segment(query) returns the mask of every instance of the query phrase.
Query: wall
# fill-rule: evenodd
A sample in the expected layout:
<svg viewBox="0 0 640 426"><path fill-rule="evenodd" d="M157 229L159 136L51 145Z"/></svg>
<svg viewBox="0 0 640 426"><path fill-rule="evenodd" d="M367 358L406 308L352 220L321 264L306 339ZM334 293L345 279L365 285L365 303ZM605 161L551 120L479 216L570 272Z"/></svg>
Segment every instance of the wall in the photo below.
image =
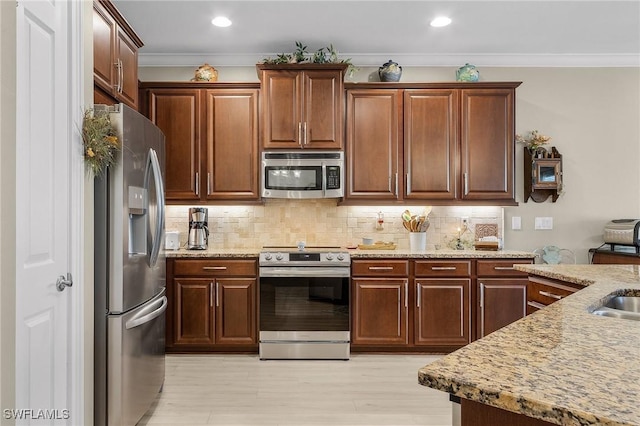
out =
<svg viewBox="0 0 640 426"><path fill-rule="evenodd" d="M16 239L15 228L16 170L14 161L1 161L0 166L0 409L15 407L15 299L15 267L16 261L14 248ZM16 80L16 7L14 2L0 1L0 61L0 159L15 159L16 152L15 148L16 132L15 122ZM1 416L0 421L2 425L14 424L13 420L8 420Z"/></svg>
<svg viewBox="0 0 640 426"><path fill-rule="evenodd" d="M536 129L552 137L551 145L556 147L563 156L565 191L555 204L549 200L540 204L523 200L523 159L521 146L516 149L516 190L519 207L504 207L504 241L506 249L531 250L550 243L575 251L579 264L588 262L588 249L602 244L602 228L612 218L640 217L640 125L640 71L636 68L484 68L480 69L481 81L523 81L516 93L516 133L523 133ZM433 82L454 80L455 68L404 67L402 82ZM190 80L196 67L152 68L140 68L140 81L163 80ZM210 61L219 71L219 81L258 81L254 67L221 67ZM534 231L534 219L537 215L553 217L553 231ZM358 82L377 80L377 68L361 68L351 80ZM513 215L522 218L522 229L517 231L509 229Z"/></svg>
<svg viewBox="0 0 640 426"><path fill-rule="evenodd" d="M402 226L401 214L407 208L414 215L422 215L425 207L375 206L337 206L335 200L266 200L264 206L209 206L210 247L227 248L255 248L278 245L291 246L302 240L309 246L351 246L362 243L362 237L372 237L374 241L393 242L400 248L409 248L409 232ZM427 249L455 248L459 232L463 244L468 248L472 247L474 240L474 231L477 224L491 223L497 225L498 236L502 237L502 207L434 207L429 215L430 225L427 231ZM167 214L166 230L180 230L181 246L186 245L188 226L188 206L170 206L166 208ZM379 211L384 215L383 229L377 229L377 220ZM463 218L468 218L468 230L464 232Z"/></svg>

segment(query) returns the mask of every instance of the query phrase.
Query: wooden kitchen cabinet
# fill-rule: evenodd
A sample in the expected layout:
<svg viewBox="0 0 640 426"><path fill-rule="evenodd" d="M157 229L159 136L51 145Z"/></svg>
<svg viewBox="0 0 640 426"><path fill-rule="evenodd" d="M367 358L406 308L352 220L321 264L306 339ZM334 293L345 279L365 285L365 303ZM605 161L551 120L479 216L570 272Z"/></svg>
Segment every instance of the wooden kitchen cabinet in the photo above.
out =
<svg viewBox="0 0 640 426"><path fill-rule="evenodd" d="M346 121L347 183L345 202L427 202L434 204L496 203L502 205L515 205L514 178L514 155L515 88L521 83L467 83L347 84Z"/></svg>
<svg viewBox="0 0 640 426"><path fill-rule="evenodd" d="M261 82L262 96L262 147L267 149L278 148L298 149L302 148L343 149L343 115L344 91L343 80L347 64L286 64L278 65L258 64L257 68Z"/></svg>
<svg viewBox="0 0 640 426"><path fill-rule="evenodd" d="M477 319L476 338L481 338L525 316L527 311L527 286L528 282L527 273L515 270L512 266L517 263L531 264L533 259L505 259L503 260L477 260Z"/></svg>
<svg viewBox="0 0 640 426"><path fill-rule="evenodd" d="M471 260L415 260L414 345L419 346L458 348L471 342Z"/></svg>
<svg viewBox="0 0 640 426"><path fill-rule="evenodd" d="M93 39L94 61L94 102L110 104L122 102L137 110L138 106L138 51L144 44L112 3L108 0L94 0L93 5Z"/></svg>
<svg viewBox="0 0 640 426"><path fill-rule="evenodd" d="M528 279L527 294L527 314L530 314L570 295L583 288L581 285L544 277L530 275Z"/></svg>
<svg viewBox="0 0 640 426"><path fill-rule="evenodd" d="M166 346L167 352L205 352L238 351L256 352L257 346L257 261L253 259L167 259L167 295L168 301Z"/></svg>
<svg viewBox="0 0 640 426"><path fill-rule="evenodd" d="M499 203L515 204L515 176L514 169L515 147L515 88L493 88L489 89L461 89L461 146L462 200L490 200Z"/></svg>
<svg viewBox="0 0 640 426"><path fill-rule="evenodd" d="M385 89L356 89L347 91L347 119L346 166L347 171L345 200L374 200L397 201L402 199L400 190L403 171L400 152L401 132L402 91Z"/></svg>
<svg viewBox="0 0 640 426"><path fill-rule="evenodd" d="M166 166L165 191L168 204L209 204L229 202L255 202L259 199L258 106L258 86L253 83L143 83L142 87L147 108L147 116L164 132L166 139Z"/></svg>
<svg viewBox="0 0 640 426"><path fill-rule="evenodd" d="M360 345L366 345L382 347L405 346L409 343L408 336L408 284L409 260L353 260L352 265L352 311L351 344L353 349Z"/></svg>

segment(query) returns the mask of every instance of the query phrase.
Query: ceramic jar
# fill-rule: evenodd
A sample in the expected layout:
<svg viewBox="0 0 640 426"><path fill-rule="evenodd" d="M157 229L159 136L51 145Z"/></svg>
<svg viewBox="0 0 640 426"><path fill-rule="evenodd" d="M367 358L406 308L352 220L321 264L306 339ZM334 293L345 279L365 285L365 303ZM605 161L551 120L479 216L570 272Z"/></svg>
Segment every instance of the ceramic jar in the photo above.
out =
<svg viewBox="0 0 640 426"><path fill-rule="evenodd" d="M456 80L462 82L477 82L479 79L479 72L475 66L468 63L461 67L456 71Z"/></svg>
<svg viewBox="0 0 640 426"><path fill-rule="evenodd" d="M218 78L218 74L217 70L213 67L206 63L199 67L195 72L195 77L191 80L194 81L215 82Z"/></svg>
<svg viewBox="0 0 640 426"><path fill-rule="evenodd" d="M382 65L379 69L378 74L379 72L380 81L385 82L397 82L400 80L402 73L402 67L395 62L391 60Z"/></svg>

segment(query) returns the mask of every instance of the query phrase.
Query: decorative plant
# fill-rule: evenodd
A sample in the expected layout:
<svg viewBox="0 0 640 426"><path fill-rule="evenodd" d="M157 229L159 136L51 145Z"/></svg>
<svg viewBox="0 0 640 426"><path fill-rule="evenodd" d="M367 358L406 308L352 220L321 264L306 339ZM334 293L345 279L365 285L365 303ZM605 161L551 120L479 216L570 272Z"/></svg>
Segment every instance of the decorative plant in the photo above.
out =
<svg viewBox="0 0 640 426"><path fill-rule="evenodd" d="M328 47L323 47L312 53L307 52L307 46L302 44L302 42L297 41L295 42L296 48L292 53L282 53L274 58L264 58L261 63L268 64L279 64L312 63L317 63L321 64L326 63L332 64L339 63L343 63L348 65L347 74L350 78L358 69L351 62L351 58L340 60L338 56L338 52L331 43Z"/></svg>
<svg viewBox="0 0 640 426"><path fill-rule="evenodd" d="M519 134L516 134L516 142L520 143L525 144L530 151L534 151L543 146L547 144L551 139L551 137L540 134L537 130L531 130L527 136L523 136Z"/></svg>
<svg viewBox="0 0 640 426"><path fill-rule="evenodd" d="M84 114L83 121L82 134L85 163L90 173L94 176L100 176L106 171L107 167L115 164L120 145L114 129L111 124L108 111L96 111L92 109L87 109Z"/></svg>

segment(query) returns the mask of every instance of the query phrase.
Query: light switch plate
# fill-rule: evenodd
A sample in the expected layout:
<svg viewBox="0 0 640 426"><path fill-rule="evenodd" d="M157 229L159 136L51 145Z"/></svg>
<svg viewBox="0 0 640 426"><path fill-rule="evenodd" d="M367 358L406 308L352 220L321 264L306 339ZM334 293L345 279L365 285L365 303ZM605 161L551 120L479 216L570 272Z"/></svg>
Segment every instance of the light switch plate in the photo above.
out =
<svg viewBox="0 0 640 426"><path fill-rule="evenodd" d="M535 217L535 230L552 230L553 228L553 218L551 217Z"/></svg>
<svg viewBox="0 0 640 426"><path fill-rule="evenodd" d="M512 230L521 230L521 217L519 216L513 216L512 219Z"/></svg>

